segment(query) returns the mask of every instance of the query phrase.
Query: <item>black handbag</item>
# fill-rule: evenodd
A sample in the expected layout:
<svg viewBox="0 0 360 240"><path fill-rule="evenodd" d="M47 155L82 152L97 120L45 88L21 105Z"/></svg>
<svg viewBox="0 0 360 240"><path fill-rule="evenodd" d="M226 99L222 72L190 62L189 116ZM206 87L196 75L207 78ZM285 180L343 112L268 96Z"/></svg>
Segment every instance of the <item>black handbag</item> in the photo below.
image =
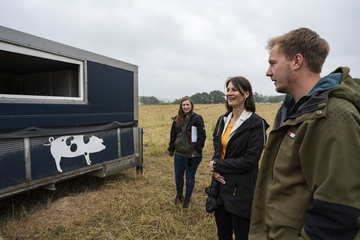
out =
<svg viewBox="0 0 360 240"><path fill-rule="evenodd" d="M206 188L205 187L205 191L208 195L208 197L206 200L206 212L211 213L215 210L219 208L218 197L218 186L219 182L213 177L212 176L211 186Z"/></svg>

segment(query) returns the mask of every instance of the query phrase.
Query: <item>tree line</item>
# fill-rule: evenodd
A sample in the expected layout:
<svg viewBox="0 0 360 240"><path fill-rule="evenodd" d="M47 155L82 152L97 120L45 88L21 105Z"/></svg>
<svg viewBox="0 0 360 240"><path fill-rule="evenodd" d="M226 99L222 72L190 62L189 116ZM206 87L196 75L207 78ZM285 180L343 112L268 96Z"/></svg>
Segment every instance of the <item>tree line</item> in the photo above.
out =
<svg viewBox="0 0 360 240"><path fill-rule="evenodd" d="M277 96L271 95L269 96L260 94L256 92L254 92L254 99L256 103L278 103L282 102L285 98L285 94L279 95L275 95Z"/></svg>
<svg viewBox="0 0 360 240"><path fill-rule="evenodd" d="M225 103L225 95L222 91L216 90L215 90L208 93L204 92L200 93L197 93L189 97L193 100L195 104L212 104ZM158 100L156 97L152 96L141 96L139 99L140 103L144 104L145 105L157 105L176 104L180 104L182 98L178 99L175 99L175 101L166 103L163 101ZM268 96L260 94L256 92L254 94L254 99L256 103L267 103L265 102L276 103L284 101L285 95L272 96ZM190 96L186 96L184 97L188 97Z"/></svg>
<svg viewBox="0 0 360 240"><path fill-rule="evenodd" d="M216 90L215 90L208 93L204 92L200 93L197 93L189 97L194 101L195 104L204 104L225 103L225 95L222 91ZM182 98L178 99L174 99L176 100L170 104L180 104Z"/></svg>
<svg viewBox="0 0 360 240"><path fill-rule="evenodd" d="M197 93L189 97L193 100L195 104L212 104L225 103L225 95L222 91L216 90L215 90L208 93L204 92L200 93ZM256 103L278 103L283 101L285 97L285 94L279 95L274 96L272 95L269 96L260 94L256 92L254 92L254 99ZM155 105L176 104L180 104L182 98L178 99L175 99L175 101L166 103L163 101L158 100L156 97L152 96L148 97L149 96L141 96L139 99L140 103L141 103L145 105ZM357 83L360 87L360 78L353 78L356 84Z"/></svg>
<svg viewBox="0 0 360 240"><path fill-rule="evenodd" d="M221 103L225 103L225 95L222 91L216 90L215 90L208 93L205 92L201 93L197 93L191 96L190 95L191 98L194 102L196 104L202 104ZM139 99L140 103L144 104L145 105L153 105L174 104L180 104L182 98L178 99L175 99L175 101L166 103L163 101L158 100L156 97L150 96L152 97L145 96L141 96ZM189 97L189 96L183 96L185 97Z"/></svg>

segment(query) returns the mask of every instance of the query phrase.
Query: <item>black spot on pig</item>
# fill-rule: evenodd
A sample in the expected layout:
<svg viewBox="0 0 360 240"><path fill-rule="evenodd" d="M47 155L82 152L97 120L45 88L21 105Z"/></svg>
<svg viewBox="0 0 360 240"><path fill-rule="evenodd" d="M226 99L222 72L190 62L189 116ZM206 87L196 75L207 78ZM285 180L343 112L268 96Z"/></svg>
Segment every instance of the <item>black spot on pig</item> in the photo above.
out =
<svg viewBox="0 0 360 240"><path fill-rule="evenodd" d="M73 144L70 146L70 150L71 152L75 152L77 149L77 144L73 143L75 144Z"/></svg>
<svg viewBox="0 0 360 240"><path fill-rule="evenodd" d="M84 143L86 144L90 141L90 137L86 135L84 135L83 138Z"/></svg>
<svg viewBox="0 0 360 240"><path fill-rule="evenodd" d="M74 137L72 136L66 139L66 145L69 146L71 145L71 141L74 140Z"/></svg>

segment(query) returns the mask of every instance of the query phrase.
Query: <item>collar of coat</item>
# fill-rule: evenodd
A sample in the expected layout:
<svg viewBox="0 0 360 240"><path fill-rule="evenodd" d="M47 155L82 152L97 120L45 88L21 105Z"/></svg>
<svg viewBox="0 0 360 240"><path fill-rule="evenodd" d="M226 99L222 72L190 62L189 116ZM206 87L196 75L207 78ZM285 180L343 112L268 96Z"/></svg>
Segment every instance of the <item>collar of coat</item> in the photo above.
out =
<svg viewBox="0 0 360 240"><path fill-rule="evenodd" d="M249 118L252 114L252 112L247 111L244 109L240 116L237 120L235 124L234 124L232 129L229 135L228 140L228 142L239 127L240 127L243 122ZM222 138L224 133L225 133L227 126L228 126L233 114L233 112L228 113L230 114L225 114L223 119L225 126L224 124L224 128L221 136Z"/></svg>

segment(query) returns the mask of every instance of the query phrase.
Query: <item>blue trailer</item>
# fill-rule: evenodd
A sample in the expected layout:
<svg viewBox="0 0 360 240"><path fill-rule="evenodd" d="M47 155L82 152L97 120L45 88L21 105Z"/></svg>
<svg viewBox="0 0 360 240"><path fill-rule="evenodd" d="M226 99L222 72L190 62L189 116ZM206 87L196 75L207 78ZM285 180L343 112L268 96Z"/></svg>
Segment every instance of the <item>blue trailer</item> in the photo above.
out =
<svg viewBox="0 0 360 240"><path fill-rule="evenodd" d="M7 28L0 26L0 199L41 187L54 190L57 182L87 174L105 177L133 167L142 172L143 159L142 130L138 125L138 66L128 63Z"/></svg>

